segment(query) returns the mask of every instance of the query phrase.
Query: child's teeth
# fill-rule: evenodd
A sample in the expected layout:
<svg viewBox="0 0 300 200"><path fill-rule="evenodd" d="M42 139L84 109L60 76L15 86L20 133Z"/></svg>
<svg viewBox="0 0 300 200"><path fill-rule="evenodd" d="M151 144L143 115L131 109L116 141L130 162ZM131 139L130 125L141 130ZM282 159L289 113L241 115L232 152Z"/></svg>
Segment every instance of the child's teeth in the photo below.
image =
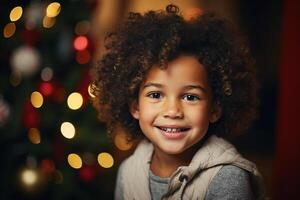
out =
<svg viewBox="0 0 300 200"><path fill-rule="evenodd" d="M167 128L166 130L167 132L171 132L172 129L171 128Z"/></svg>

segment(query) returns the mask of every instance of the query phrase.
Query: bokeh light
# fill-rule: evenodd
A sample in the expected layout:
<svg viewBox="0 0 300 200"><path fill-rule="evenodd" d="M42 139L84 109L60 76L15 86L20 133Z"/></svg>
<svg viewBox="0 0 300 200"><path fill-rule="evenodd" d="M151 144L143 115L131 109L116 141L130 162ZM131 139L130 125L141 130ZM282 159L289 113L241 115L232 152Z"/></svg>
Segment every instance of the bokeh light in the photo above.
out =
<svg viewBox="0 0 300 200"><path fill-rule="evenodd" d="M45 28L49 28L53 27L56 21L57 20L53 17L44 16L43 21L43 27Z"/></svg>
<svg viewBox="0 0 300 200"><path fill-rule="evenodd" d="M75 135L76 131L75 132L75 128L73 124L69 122L63 122L61 125L60 129L63 136L68 139L72 139Z"/></svg>
<svg viewBox="0 0 300 200"><path fill-rule="evenodd" d="M31 186L37 183L38 179L38 175L36 171L32 169L25 169L21 174L21 179L23 183L27 186Z"/></svg>
<svg viewBox="0 0 300 200"><path fill-rule="evenodd" d="M85 49L81 51L77 51L76 54L76 61L80 64L86 64L90 61L91 57L90 52L87 50Z"/></svg>
<svg viewBox="0 0 300 200"><path fill-rule="evenodd" d="M68 97L67 102L69 108L73 110L77 110L78 109L82 106L83 102L83 98L81 94L76 92L73 92L75 93L71 93Z"/></svg>
<svg viewBox="0 0 300 200"><path fill-rule="evenodd" d="M40 144L41 140L40 131L36 128L30 128L28 132L28 137L30 141L34 144Z"/></svg>
<svg viewBox="0 0 300 200"><path fill-rule="evenodd" d="M121 151L126 151L130 149L132 146L133 145L132 142L129 142L126 134L124 133L117 133L114 138L114 143L118 149L123 150Z"/></svg>
<svg viewBox="0 0 300 200"><path fill-rule="evenodd" d="M75 169L80 169L82 166L82 160L80 156L74 153L72 153L68 155L68 162L71 167Z"/></svg>
<svg viewBox="0 0 300 200"><path fill-rule="evenodd" d="M40 108L43 104L43 97L41 93L36 91L32 93L31 96L31 104L36 108Z"/></svg>
<svg viewBox="0 0 300 200"><path fill-rule="evenodd" d="M5 26L3 31L3 35L5 38L9 38L13 36L16 30L16 28L15 24L11 22L12 23L9 23Z"/></svg>
<svg viewBox="0 0 300 200"><path fill-rule="evenodd" d="M105 152L98 154L98 155L97 159L100 166L104 168L109 168L113 166L114 162L114 160L111 154Z"/></svg>
<svg viewBox="0 0 300 200"><path fill-rule="evenodd" d="M40 92L45 96L50 96L53 92L54 89L52 84L49 82L43 82L42 84L41 82L40 88Z"/></svg>
<svg viewBox="0 0 300 200"><path fill-rule="evenodd" d="M88 89L88 93L91 98L95 98L95 95L93 94L95 86L95 85L91 83L90 85L89 83Z"/></svg>
<svg viewBox="0 0 300 200"><path fill-rule="evenodd" d="M22 15L23 11L22 7L20 6L16 6L18 7L15 7L11 10L10 15L10 20L12 21L16 21L20 19Z"/></svg>
<svg viewBox="0 0 300 200"><path fill-rule="evenodd" d="M73 44L74 48L79 51L86 49L88 45L88 41L87 37L83 36L79 36L75 38Z"/></svg>
<svg viewBox="0 0 300 200"><path fill-rule="evenodd" d="M75 33L78 35L84 35L88 33L90 29L90 22L86 20L85 20L78 22L75 27Z"/></svg>
<svg viewBox="0 0 300 200"><path fill-rule="evenodd" d="M46 15L49 17L55 17L59 14L61 10L61 6L60 3L56 2L54 2L50 3L47 7L46 11Z"/></svg>
<svg viewBox="0 0 300 200"><path fill-rule="evenodd" d="M53 71L50 67L46 67L42 70L41 75L41 79L44 81L50 81L52 79L53 75Z"/></svg>

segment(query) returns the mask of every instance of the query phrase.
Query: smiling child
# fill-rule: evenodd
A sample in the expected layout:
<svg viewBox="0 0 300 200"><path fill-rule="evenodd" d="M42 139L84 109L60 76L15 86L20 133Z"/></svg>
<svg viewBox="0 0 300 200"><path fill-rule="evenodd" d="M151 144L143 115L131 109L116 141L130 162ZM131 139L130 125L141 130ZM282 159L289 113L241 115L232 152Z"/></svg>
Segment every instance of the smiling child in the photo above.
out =
<svg viewBox="0 0 300 200"><path fill-rule="evenodd" d="M264 195L260 175L255 165L241 156L231 144L223 138L230 137L239 134L248 127L255 116L255 111L257 104L255 74L248 48L238 38L227 22L210 14L204 14L187 21L180 15L178 7L169 4L165 11L150 11L144 14L132 13L120 28L115 32L108 35L107 42L107 52L102 58L98 67L98 75L95 84L98 90L97 95L99 100L100 114L106 118L109 132L113 134L117 127L122 127L128 135L129 140L141 140L133 154L122 163L119 169L115 193L115 199L136 199L140 200L165 199L263 199Z"/></svg>

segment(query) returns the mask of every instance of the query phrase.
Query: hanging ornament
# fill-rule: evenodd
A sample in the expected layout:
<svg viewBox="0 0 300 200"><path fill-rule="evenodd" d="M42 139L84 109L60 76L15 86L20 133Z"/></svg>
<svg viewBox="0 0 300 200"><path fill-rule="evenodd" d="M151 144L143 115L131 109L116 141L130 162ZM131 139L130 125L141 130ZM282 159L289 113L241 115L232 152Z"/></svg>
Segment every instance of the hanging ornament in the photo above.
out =
<svg viewBox="0 0 300 200"><path fill-rule="evenodd" d="M23 77L26 78L30 77L35 73L36 73L40 64L40 55L38 51L33 48L29 46L21 46L14 51L12 56L11 59L11 63L12 71L17 74L19 74Z"/></svg>
<svg viewBox="0 0 300 200"><path fill-rule="evenodd" d="M6 123L9 117L10 113L10 108L8 104L4 100L0 94L0 127L4 126Z"/></svg>

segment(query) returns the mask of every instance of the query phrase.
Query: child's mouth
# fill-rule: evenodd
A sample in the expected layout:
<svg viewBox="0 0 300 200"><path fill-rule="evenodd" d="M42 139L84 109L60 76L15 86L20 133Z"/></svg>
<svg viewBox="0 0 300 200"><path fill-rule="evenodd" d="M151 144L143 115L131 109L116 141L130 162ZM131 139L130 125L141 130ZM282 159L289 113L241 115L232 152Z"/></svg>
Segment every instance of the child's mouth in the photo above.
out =
<svg viewBox="0 0 300 200"><path fill-rule="evenodd" d="M179 139L185 136L189 129L190 131L190 128L175 128L167 127L157 126L157 127L164 136L168 139Z"/></svg>

